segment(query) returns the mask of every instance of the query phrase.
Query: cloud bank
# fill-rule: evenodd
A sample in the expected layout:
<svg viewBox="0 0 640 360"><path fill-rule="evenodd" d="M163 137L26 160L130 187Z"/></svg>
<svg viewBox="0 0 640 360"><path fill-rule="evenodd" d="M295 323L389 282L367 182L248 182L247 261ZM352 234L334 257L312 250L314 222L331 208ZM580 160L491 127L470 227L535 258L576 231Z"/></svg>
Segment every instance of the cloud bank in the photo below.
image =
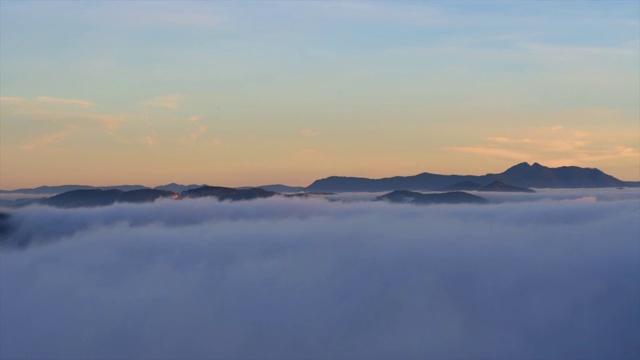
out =
<svg viewBox="0 0 640 360"><path fill-rule="evenodd" d="M597 201L559 201L511 202L480 206L416 206L358 202L345 203L308 199L272 199L224 204L206 199L74 210L33 207L12 212L11 224L17 229L2 240L6 243L27 245L22 248L6 247L0 251L0 358L95 359L259 359L338 358L342 359L483 358L499 359L634 358L639 357L640 279L640 204L636 197L601 200Z"/></svg>

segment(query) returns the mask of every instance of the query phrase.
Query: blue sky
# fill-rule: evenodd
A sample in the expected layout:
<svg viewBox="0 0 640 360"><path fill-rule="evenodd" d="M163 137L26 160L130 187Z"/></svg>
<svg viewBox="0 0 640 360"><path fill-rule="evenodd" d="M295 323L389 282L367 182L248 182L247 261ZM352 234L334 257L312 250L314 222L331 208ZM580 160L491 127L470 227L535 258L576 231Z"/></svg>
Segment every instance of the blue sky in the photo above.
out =
<svg viewBox="0 0 640 360"><path fill-rule="evenodd" d="M640 74L640 5L636 1L400 2L155 2L1 1L0 6L0 69L2 172L1 187L70 182L202 182L240 185L279 182L305 184L319 177L339 174L377 177L421 172L476 173L499 171L518 161L540 162L551 166L574 165L597 167L624 179L640 179ZM64 163L64 173L53 175L44 170L49 162ZM92 168L91 176L78 169Z"/></svg>

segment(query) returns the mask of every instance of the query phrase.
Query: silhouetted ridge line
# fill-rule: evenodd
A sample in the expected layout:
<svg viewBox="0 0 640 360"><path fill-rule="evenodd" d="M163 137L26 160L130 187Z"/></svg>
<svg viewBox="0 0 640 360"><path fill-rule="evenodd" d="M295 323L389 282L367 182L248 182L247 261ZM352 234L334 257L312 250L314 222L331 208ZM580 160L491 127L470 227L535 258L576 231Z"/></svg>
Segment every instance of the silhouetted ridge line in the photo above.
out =
<svg viewBox="0 0 640 360"><path fill-rule="evenodd" d="M170 192L179 193L189 190L205 186L208 186L204 184L198 185L195 184L185 185L173 183L169 184L163 185L155 187L154 189L159 190L172 191Z"/></svg>
<svg viewBox="0 0 640 360"><path fill-rule="evenodd" d="M214 197L221 201L228 200L236 201L241 200L248 200L271 197L277 194L276 192L269 191L259 188L240 189L214 186L204 186L202 187L188 190L181 193L181 197L187 198L210 197Z"/></svg>
<svg viewBox="0 0 640 360"><path fill-rule="evenodd" d="M446 189L457 190L454 185L464 183L467 187L461 186L460 190L481 190L477 185L485 187L494 182L502 183L507 186L495 184L485 191L516 191L515 187L524 188L589 188L606 187L637 186L637 182L624 182L597 169L568 166L551 168L535 163L531 165L524 162L514 166L499 174L473 175L442 175L427 173L423 173L413 176L400 176L378 179L373 179L354 177L344 177L334 176L318 180L306 188L307 191L342 192L363 192L392 191L397 189L416 190L431 190Z"/></svg>
<svg viewBox="0 0 640 360"><path fill-rule="evenodd" d="M424 205L429 204L483 204L488 202L487 200L481 197L464 192L458 191L442 193L434 193L426 194L404 190L397 190L378 197L375 200L397 203L405 203L420 204Z"/></svg>
<svg viewBox="0 0 640 360"><path fill-rule="evenodd" d="M64 208L87 207L108 206L117 202L130 203L152 202L160 198L166 198L176 196L175 193L163 190L147 189L134 190L125 192L120 190L114 189L107 190L99 189L87 189L83 190L75 190L56 195L40 201L42 204L47 205Z"/></svg>

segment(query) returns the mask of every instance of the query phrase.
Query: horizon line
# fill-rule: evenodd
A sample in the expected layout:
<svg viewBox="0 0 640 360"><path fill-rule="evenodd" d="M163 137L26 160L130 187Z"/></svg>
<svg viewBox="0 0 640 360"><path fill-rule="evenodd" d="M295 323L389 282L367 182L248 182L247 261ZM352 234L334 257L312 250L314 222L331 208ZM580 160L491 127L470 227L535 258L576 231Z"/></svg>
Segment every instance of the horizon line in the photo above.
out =
<svg viewBox="0 0 640 360"><path fill-rule="evenodd" d="M336 177L366 179L377 180L388 179L396 177L410 177L425 174L448 176L482 176L496 174L501 174L514 167L525 164L530 167L537 165L551 169L556 169L560 168L573 167L584 169L598 170L605 174L623 182L640 182L640 177L636 180L623 180L607 173L595 167L583 167L575 165L566 165L554 167L545 166L537 162L530 163L525 161L511 166L499 173L493 173L489 172L477 175L469 174L443 174L431 173L426 171L411 175L395 175L383 177L367 177L339 175L332 175L325 177L318 178L314 180L306 186L296 185L290 185L282 183L273 183L255 186L251 185L230 186L224 185L211 185L207 183L197 184L199 183L178 183L173 181L168 183L160 184L155 186L151 185L146 185L134 183L128 183L113 185L94 185L71 183L66 183L58 185L43 185L31 187L20 187L12 189L8 189L0 188L0 191L4 191L8 192L20 190L29 190L47 187L74 186L85 186L95 188L103 188L129 186L139 186L152 189L162 186L173 185L192 186L190 185L205 186L216 186L230 188L257 188L269 186L282 186L304 188L311 186L316 181Z"/></svg>

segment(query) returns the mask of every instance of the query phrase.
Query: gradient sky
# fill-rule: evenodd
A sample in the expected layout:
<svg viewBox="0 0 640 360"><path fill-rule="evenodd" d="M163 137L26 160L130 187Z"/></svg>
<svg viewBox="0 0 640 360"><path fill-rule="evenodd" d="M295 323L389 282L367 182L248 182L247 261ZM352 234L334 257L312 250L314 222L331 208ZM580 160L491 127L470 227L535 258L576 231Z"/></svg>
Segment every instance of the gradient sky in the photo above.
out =
<svg viewBox="0 0 640 360"><path fill-rule="evenodd" d="M472 174L499 172L523 160L550 166L572 165L596 167L623 180L640 180L640 3L636 1L374 2L246 2L128 1L110 2L1 0L0 9L0 189L66 184L140 184L153 186L173 182L236 186L275 183L306 185L316 179L332 175L378 177L416 174L422 172Z"/></svg>

